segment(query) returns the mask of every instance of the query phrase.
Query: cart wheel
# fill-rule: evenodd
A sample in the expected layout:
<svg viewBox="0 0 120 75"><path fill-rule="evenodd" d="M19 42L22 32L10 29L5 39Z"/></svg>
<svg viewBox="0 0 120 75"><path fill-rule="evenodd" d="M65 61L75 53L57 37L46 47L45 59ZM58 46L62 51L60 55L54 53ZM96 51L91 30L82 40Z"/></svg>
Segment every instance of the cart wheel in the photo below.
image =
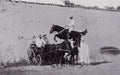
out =
<svg viewBox="0 0 120 75"><path fill-rule="evenodd" d="M32 64L35 62L35 58L34 60L35 55L34 51L31 49L29 50L28 50L27 54L28 52L29 63Z"/></svg>
<svg viewBox="0 0 120 75"><path fill-rule="evenodd" d="M34 56L33 60L33 64L37 65L38 63L36 58Z"/></svg>
<svg viewBox="0 0 120 75"><path fill-rule="evenodd" d="M41 67L42 63L42 59L40 55L37 55L37 59L38 65L40 65Z"/></svg>

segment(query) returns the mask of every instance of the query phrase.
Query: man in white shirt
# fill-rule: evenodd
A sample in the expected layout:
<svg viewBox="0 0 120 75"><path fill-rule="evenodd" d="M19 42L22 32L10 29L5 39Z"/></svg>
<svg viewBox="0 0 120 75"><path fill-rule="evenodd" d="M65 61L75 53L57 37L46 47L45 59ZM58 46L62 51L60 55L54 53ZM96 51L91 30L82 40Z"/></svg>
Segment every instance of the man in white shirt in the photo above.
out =
<svg viewBox="0 0 120 75"><path fill-rule="evenodd" d="M74 30L75 24L75 22L73 18L74 17L70 17L70 22L67 26L68 30L69 28L69 33Z"/></svg>
<svg viewBox="0 0 120 75"><path fill-rule="evenodd" d="M45 47L45 43L44 38L43 40L41 35L39 35L37 39L36 37L36 45L38 48L39 50L39 48L42 49L43 49L44 45Z"/></svg>

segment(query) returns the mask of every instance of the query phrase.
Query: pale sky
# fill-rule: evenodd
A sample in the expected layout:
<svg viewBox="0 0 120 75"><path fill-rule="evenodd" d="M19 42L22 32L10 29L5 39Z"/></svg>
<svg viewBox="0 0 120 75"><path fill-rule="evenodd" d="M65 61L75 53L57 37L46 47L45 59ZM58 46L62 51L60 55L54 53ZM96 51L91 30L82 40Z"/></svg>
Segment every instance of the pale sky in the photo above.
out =
<svg viewBox="0 0 120 75"><path fill-rule="evenodd" d="M95 6L96 5L100 7L104 8L104 6L114 6L116 8L119 4L120 6L120 0L69 0L74 3L79 4L86 6ZM62 1L64 0L15 0L18 1L26 1L30 2L28 1L33 2L46 3L52 3L59 4L63 4Z"/></svg>
<svg viewBox="0 0 120 75"><path fill-rule="evenodd" d="M96 5L100 7L108 6L112 6L117 7L119 4L120 6L120 0L70 0L73 1L75 3L79 3L86 6L95 6Z"/></svg>

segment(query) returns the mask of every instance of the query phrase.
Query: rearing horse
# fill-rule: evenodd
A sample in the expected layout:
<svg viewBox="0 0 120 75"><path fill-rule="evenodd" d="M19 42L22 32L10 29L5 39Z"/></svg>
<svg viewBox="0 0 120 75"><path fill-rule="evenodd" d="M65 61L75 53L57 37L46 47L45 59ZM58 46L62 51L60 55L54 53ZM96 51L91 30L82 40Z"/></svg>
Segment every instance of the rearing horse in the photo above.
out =
<svg viewBox="0 0 120 75"><path fill-rule="evenodd" d="M54 31L55 32L59 33L54 36L54 39L57 43L56 37L60 38L58 39L62 39L66 40L67 39L68 29L66 29L58 25L54 25L54 23L50 31L50 33L51 35Z"/></svg>
<svg viewBox="0 0 120 75"><path fill-rule="evenodd" d="M56 37L59 37L57 38L65 40L69 39L73 39L75 42L75 44L77 47L81 45L80 44L81 36L82 36L86 35L87 31L87 28L86 30L82 32L72 31L69 33L69 30L64 28L65 27L58 26L60 25L54 25L54 23L50 31L50 35L51 34L54 32L58 32L58 34L55 34L54 39L57 43ZM68 36L69 36L69 37L68 38Z"/></svg>

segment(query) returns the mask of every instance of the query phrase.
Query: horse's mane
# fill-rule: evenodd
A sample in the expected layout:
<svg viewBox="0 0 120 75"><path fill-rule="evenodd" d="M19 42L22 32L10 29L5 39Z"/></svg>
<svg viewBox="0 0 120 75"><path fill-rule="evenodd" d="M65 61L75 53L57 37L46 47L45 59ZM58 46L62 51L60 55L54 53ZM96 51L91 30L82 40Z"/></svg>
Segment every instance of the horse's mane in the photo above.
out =
<svg viewBox="0 0 120 75"><path fill-rule="evenodd" d="M63 28L65 28L59 25L53 24L54 26Z"/></svg>

